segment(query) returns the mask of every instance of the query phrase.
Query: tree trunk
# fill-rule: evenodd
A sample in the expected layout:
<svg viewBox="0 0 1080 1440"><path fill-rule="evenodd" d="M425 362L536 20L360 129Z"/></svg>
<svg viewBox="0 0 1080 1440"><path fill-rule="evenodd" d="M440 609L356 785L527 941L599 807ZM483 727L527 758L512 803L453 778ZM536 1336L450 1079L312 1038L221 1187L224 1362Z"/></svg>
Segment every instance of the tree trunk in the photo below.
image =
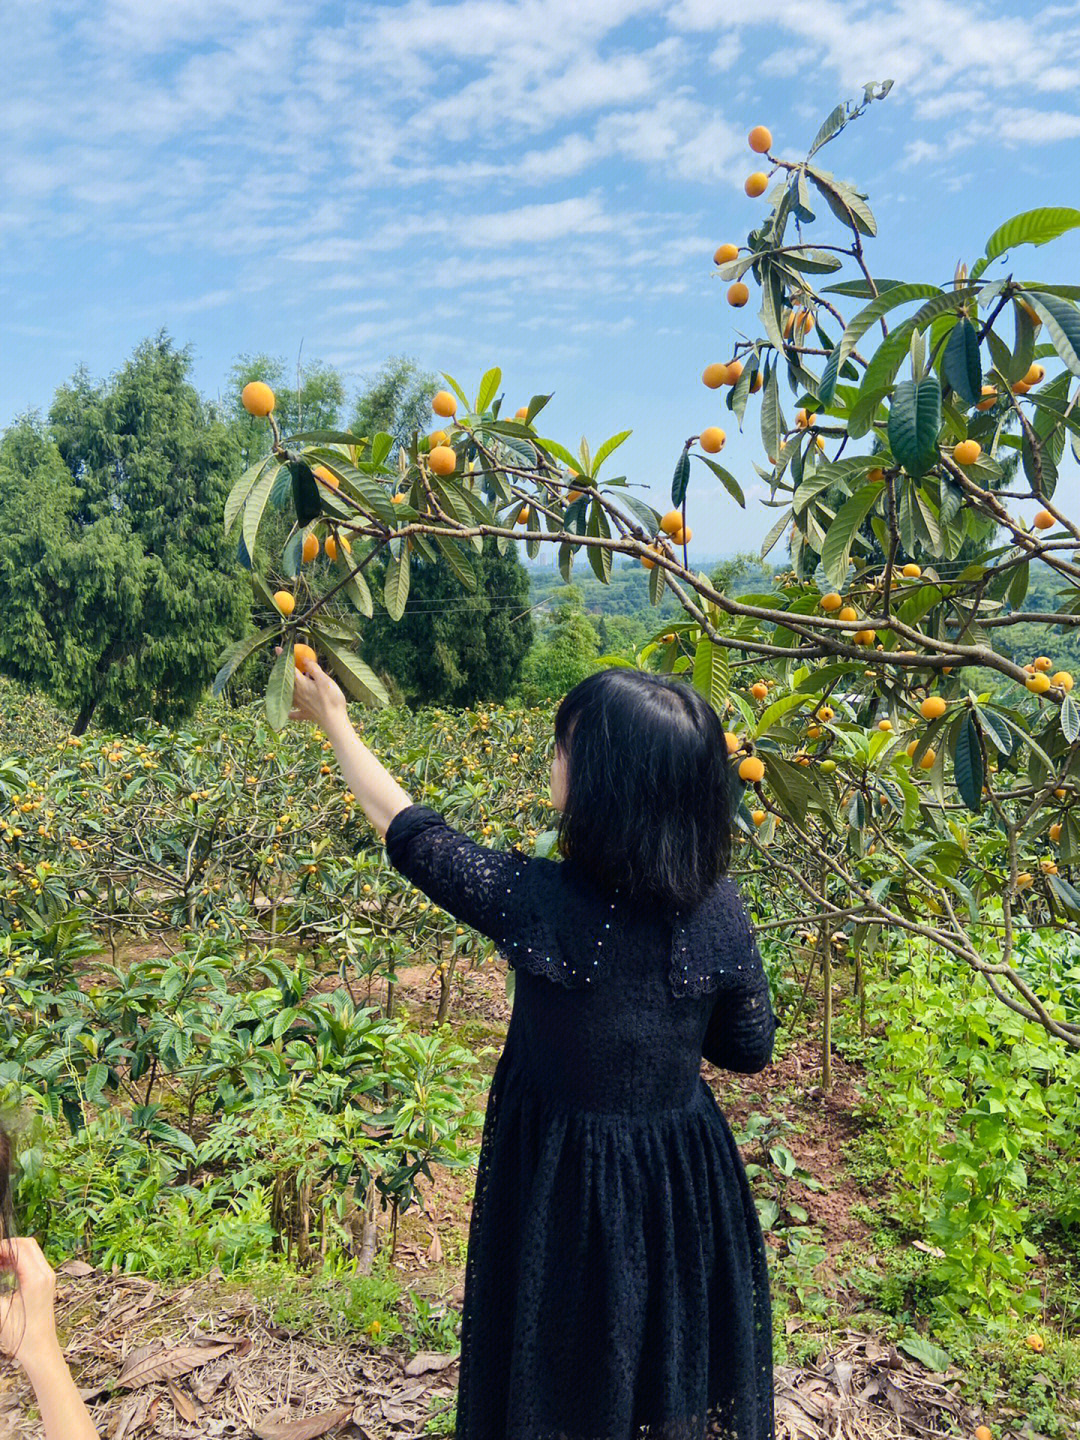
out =
<svg viewBox="0 0 1080 1440"><path fill-rule="evenodd" d="M87 729L93 714L97 706L100 694L95 694L92 698L86 701L81 708L71 731L71 735L81 736Z"/></svg>
<svg viewBox="0 0 1080 1440"><path fill-rule="evenodd" d="M121 652L120 639L115 639L108 646L99 659L95 668L95 673L98 683L92 696L83 703L71 733L75 735L82 735L88 727L91 718L101 697L104 687L104 681L109 669Z"/></svg>

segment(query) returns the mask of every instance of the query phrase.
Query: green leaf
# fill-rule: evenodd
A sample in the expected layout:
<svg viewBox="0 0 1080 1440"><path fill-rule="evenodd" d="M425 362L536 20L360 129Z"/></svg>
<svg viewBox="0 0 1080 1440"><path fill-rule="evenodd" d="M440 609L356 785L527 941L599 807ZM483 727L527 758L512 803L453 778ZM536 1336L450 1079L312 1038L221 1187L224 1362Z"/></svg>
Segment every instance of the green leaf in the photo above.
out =
<svg viewBox="0 0 1080 1440"><path fill-rule="evenodd" d="M273 730L278 733L285 727L292 704L295 678L295 667L292 641L288 641L273 667L269 678L265 701L267 720Z"/></svg>
<svg viewBox="0 0 1080 1440"><path fill-rule="evenodd" d="M782 535L792 519L792 513L791 509L786 509L767 534L762 544L760 556L763 559L768 555Z"/></svg>
<svg viewBox="0 0 1080 1440"><path fill-rule="evenodd" d="M367 581L361 570L351 571L344 587L344 592L359 612L367 618L371 618L374 613L373 601Z"/></svg>
<svg viewBox="0 0 1080 1440"><path fill-rule="evenodd" d="M811 181L823 196L836 217L853 231L869 236L876 236L876 222L864 195L838 180L828 172L823 172L807 166L806 173Z"/></svg>
<svg viewBox="0 0 1080 1440"><path fill-rule="evenodd" d="M214 679L211 689L214 696L219 696L231 676L242 662L258 648L280 634L280 626L275 624L237 642L221 657L221 666Z"/></svg>
<svg viewBox="0 0 1080 1440"><path fill-rule="evenodd" d="M272 488L282 467L275 465L264 472L250 491L244 507L242 534L242 539L249 557L254 555L258 529Z"/></svg>
<svg viewBox="0 0 1080 1440"><path fill-rule="evenodd" d="M394 622L401 618L407 601L410 585L410 553L403 542L397 555L391 554L388 560L384 585L384 600L388 614Z"/></svg>
<svg viewBox="0 0 1080 1440"><path fill-rule="evenodd" d="M246 470L232 488L227 498L224 509L224 532L227 537L234 522L244 505L252 489L268 466L273 462L275 477L278 467L272 454L257 461Z"/></svg>
<svg viewBox="0 0 1080 1440"><path fill-rule="evenodd" d="M784 266L801 272L812 273L830 273L842 268L843 262L839 256L829 254L823 251L807 248L796 251L788 249L783 256Z"/></svg>
<svg viewBox="0 0 1080 1440"><path fill-rule="evenodd" d="M557 441L539 438L533 443L550 456L562 462L577 476L581 475L581 461Z"/></svg>
<svg viewBox="0 0 1080 1440"><path fill-rule="evenodd" d="M690 460L688 450L684 449L677 462L672 483L671 497L673 507L677 509L681 508L686 496L690 471Z"/></svg>
<svg viewBox="0 0 1080 1440"><path fill-rule="evenodd" d="M1027 372L1032 362L1034 351L1035 329L1031 314L1023 307L1014 303L1013 309L1016 333L1016 342L1009 367L1005 374L1010 384L1022 378Z"/></svg>
<svg viewBox="0 0 1080 1440"><path fill-rule="evenodd" d="M478 582L475 570L461 548L462 543L442 535L434 535L433 539L446 560L449 567L462 585L469 591L476 591Z"/></svg>
<svg viewBox="0 0 1080 1440"><path fill-rule="evenodd" d="M291 478L293 502L298 523L302 527L311 524L322 512L322 506L318 483L309 464L304 459L290 459L287 463Z"/></svg>
<svg viewBox="0 0 1080 1440"><path fill-rule="evenodd" d="M659 565L654 565L649 572L649 597L651 606L658 606L662 598L666 585L666 571Z"/></svg>
<svg viewBox="0 0 1080 1440"><path fill-rule="evenodd" d="M1021 605L1026 595L1029 582L1029 562L1025 560L1017 566L1008 588L1008 600L1011 607L1015 609Z"/></svg>
<svg viewBox="0 0 1080 1440"><path fill-rule="evenodd" d="M495 397L502 379L502 373L500 368L494 367L486 372L482 378L476 401L476 412L481 413L487 410Z"/></svg>
<svg viewBox="0 0 1080 1440"><path fill-rule="evenodd" d="M807 809L811 803L824 807L824 802L816 787L809 777L809 772L769 752L767 759L766 780L777 796L786 812L800 824L805 820Z"/></svg>
<svg viewBox="0 0 1080 1440"><path fill-rule="evenodd" d="M469 401L461 385L451 376L445 372L441 372L443 378L457 397L460 403L468 410L469 406Z"/></svg>
<svg viewBox="0 0 1080 1440"><path fill-rule="evenodd" d="M343 483L354 490L365 508L389 525L396 524L397 508L391 502L387 488L371 476L354 467L337 452L317 449L308 452L308 457L323 465ZM331 493L321 492L322 508L325 513L333 512L341 519L354 518L355 512L351 507L347 507Z"/></svg>
<svg viewBox="0 0 1080 1440"><path fill-rule="evenodd" d="M619 496L619 503L627 507L650 536L654 536L658 530L661 516L657 511L638 498L629 494ZM574 504L584 504L583 500Z"/></svg>
<svg viewBox="0 0 1080 1440"><path fill-rule="evenodd" d="M629 430L617 434L611 437L601 445L594 458L591 472L594 477L604 462L633 432Z"/></svg>
<svg viewBox="0 0 1080 1440"><path fill-rule="evenodd" d="M737 502L741 507L745 508L745 498L742 490L735 478L725 469L704 455L700 455L696 458L700 458L707 466L720 480L728 492Z"/></svg>
<svg viewBox="0 0 1080 1440"><path fill-rule="evenodd" d="M841 506L829 528L821 555L822 567L831 583L840 588L845 580L850 562L850 552L860 526L882 494L883 486L876 484L869 484L861 488Z"/></svg>
<svg viewBox="0 0 1080 1440"><path fill-rule="evenodd" d="M389 455L394 443L394 437L384 432L379 432L371 439L371 451L369 463L376 468L381 467Z"/></svg>
<svg viewBox="0 0 1080 1440"><path fill-rule="evenodd" d="M763 390L760 422L762 440L767 456L779 458L781 440L785 427L780 407L776 370L774 366L768 371Z"/></svg>
<svg viewBox="0 0 1080 1440"><path fill-rule="evenodd" d="M1042 245L1080 225L1080 210L1062 207L1036 209L1018 214L998 227L989 238L986 245L985 259L987 263L1020 244Z"/></svg>
<svg viewBox="0 0 1080 1440"><path fill-rule="evenodd" d="M1049 875L1049 881L1050 887L1057 898L1067 911L1075 918L1080 918L1080 893L1070 884L1059 875Z"/></svg>
<svg viewBox="0 0 1080 1440"><path fill-rule="evenodd" d="M331 640L323 629L312 627L311 635L321 650L325 651L329 661L329 667L345 689L357 699L366 704L389 705L389 696L381 680L358 656Z"/></svg>
<svg viewBox="0 0 1080 1440"><path fill-rule="evenodd" d="M1045 293L1032 292L1026 297L1044 321L1058 355L1073 375L1080 375L1080 313L1074 304Z"/></svg>
<svg viewBox="0 0 1080 1440"><path fill-rule="evenodd" d="M982 371L980 361L978 336L974 327L966 317L961 317L953 328L945 347L942 364L945 378L954 390L970 405L977 404L981 398Z"/></svg>
<svg viewBox="0 0 1080 1440"><path fill-rule="evenodd" d="M609 547L588 546L588 557L593 570L599 580L604 584L609 584L612 561L612 551ZM590 508L587 527L587 535L610 538L610 529L606 513L597 499Z"/></svg>
<svg viewBox="0 0 1080 1440"><path fill-rule="evenodd" d="M1066 693L1061 707L1060 718L1061 727L1067 741L1071 744L1075 742L1080 735L1080 707L1070 694Z"/></svg>
<svg viewBox="0 0 1080 1440"><path fill-rule="evenodd" d="M851 319L833 353L837 358L838 369L853 351L864 334L891 310L919 299L940 298L943 292L936 286L912 283L892 287L874 300ZM827 405L833 397L821 395L822 404Z"/></svg>
<svg viewBox="0 0 1080 1440"><path fill-rule="evenodd" d="M977 814L981 811L984 770L978 732L972 712L968 710L962 719L956 741L954 768L957 789L968 809Z"/></svg>
<svg viewBox="0 0 1080 1440"><path fill-rule="evenodd" d="M762 714L754 730L755 741L765 737L778 720L791 711L807 704L807 696L802 693L790 693L780 697L766 708Z"/></svg>
<svg viewBox="0 0 1080 1440"><path fill-rule="evenodd" d="M919 1334L912 1332L897 1342L897 1348L923 1363L928 1370L944 1374L949 1368L952 1362L949 1354Z"/></svg>
<svg viewBox="0 0 1080 1440"><path fill-rule="evenodd" d="M706 635L697 642L693 664L692 682L695 689L704 696L715 711L721 715L728 695L729 685L729 662L725 648L714 644Z"/></svg>
<svg viewBox="0 0 1080 1440"><path fill-rule="evenodd" d="M845 105L841 103L835 107L823 123L809 149L807 159L811 156L839 131L845 123L846 109Z"/></svg>
<svg viewBox="0 0 1080 1440"><path fill-rule="evenodd" d="M984 731L999 752L1007 757L1012 754L1014 746L1013 736L1007 724L993 711L984 707L977 707L977 715Z"/></svg>
<svg viewBox="0 0 1080 1440"><path fill-rule="evenodd" d="M545 395L536 395L532 397L529 404L525 424L531 425L535 417L539 412L551 400L551 394Z"/></svg>
<svg viewBox="0 0 1080 1440"><path fill-rule="evenodd" d="M795 687L801 694L806 692L820 694L833 681L846 675L853 674L864 668L863 662L845 661L832 663L810 671Z"/></svg>
<svg viewBox="0 0 1080 1440"><path fill-rule="evenodd" d="M778 353L784 349L784 337L782 332L783 286L783 277L778 266L764 261L761 266L760 280L762 297L762 305L760 316L767 335Z"/></svg>
<svg viewBox="0 0 1080 1440"><path fill-rule="evenodd" d="M906 282L875 277L872 284L867 280L852 280L839 283L822 289L822 294L837 294L853 298L872 300L878 298L888 290L903 286Z"/></svg>
<svg viewBox="0 0 1080 1440"><path fill-rule="evenodd" d="M941 387L936 374L919 381L902 382L895 387L889 413L888 430L889 447L893 455L913 478L919 479L937 459L937 440L941 425Z"/></svg>

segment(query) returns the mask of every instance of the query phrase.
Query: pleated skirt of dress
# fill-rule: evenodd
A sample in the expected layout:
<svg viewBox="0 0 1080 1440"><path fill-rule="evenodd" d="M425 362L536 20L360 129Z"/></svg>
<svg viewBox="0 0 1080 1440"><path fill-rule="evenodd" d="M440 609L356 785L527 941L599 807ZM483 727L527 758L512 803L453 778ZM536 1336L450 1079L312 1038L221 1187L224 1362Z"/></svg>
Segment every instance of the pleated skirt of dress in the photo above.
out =
<svg viewBox="0 0 1080 1440"><path fill-rule="evenodd" d="M553 1109L505 1053L492 1079L479 1159L466 1265L456 1440L774 1440L771 1313L766 1248L741 1158L725 1118L703 1078L691 1106L641 1117Z"/></svg>

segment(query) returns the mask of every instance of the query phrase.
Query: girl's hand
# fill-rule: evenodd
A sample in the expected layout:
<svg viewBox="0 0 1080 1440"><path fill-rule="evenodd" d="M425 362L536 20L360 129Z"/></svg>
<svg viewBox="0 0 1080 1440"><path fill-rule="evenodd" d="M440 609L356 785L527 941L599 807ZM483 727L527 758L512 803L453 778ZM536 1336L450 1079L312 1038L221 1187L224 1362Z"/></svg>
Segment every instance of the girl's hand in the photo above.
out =
<svg viewBox="0 0 1080 1440"><path fill-rule="evenodd" d="M326 732L335 720L347 719L347 704L346 697L334 679L325 672L316 661L309 660L307 672L296 669L293 697L293 707L289 712L288 719L312 721ZM280 656L283 647L277 646L274 653Z"/></svg>
<svg viewBox="0 0 1080 1440"><path fill-rule="evenodd" d="M0 1243L0 1269L15 1280L17 1288L0 1298L0 1350L10 1358L15 1358L23 1369L30 1370L60 1354L54 1315L55 1275L35 1239L29 1238L13 1238Z"/></svg>

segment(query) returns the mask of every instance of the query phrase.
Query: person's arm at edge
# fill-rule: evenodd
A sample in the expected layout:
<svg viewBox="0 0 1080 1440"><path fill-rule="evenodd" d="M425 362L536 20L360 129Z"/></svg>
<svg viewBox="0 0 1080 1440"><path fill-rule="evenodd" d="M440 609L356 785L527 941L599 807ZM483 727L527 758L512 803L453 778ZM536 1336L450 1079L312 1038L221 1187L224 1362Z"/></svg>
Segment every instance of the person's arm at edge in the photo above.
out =
<svg viewBox="0 0 1080 1440"><path fill-rule="evenodd" d="M55 1325L55 1275L34 1238L20 1237L0 1242L0 1261L3 1269L14 1272L18 1288L0 1308L0 1339L4 1353L13 1356L32 1386L39 1407L46 1440L100 1440L99 1434L79 1393L63 1355Z"/></svg>
<svg viewBox="0 0 1080 1440"><path fill-rule="evenodd" d="M393 818L402 810L416 803L360 739L349 718L346 697L336 682L315 661L307 671L296 670L290 719L310 720L319 726L333 746L345 781L382 840ZM281 646L274 653L281 654Z"/></svg>
<svg viewBox="0 0 1080 1440"><path fill-rule="evenodd" d="M33 1389L39 1407L46 1440L100 1440L99 1434L81 1397L57 1342L54 1349L36 1354L22 1362L22 1367Z"/></svg>

